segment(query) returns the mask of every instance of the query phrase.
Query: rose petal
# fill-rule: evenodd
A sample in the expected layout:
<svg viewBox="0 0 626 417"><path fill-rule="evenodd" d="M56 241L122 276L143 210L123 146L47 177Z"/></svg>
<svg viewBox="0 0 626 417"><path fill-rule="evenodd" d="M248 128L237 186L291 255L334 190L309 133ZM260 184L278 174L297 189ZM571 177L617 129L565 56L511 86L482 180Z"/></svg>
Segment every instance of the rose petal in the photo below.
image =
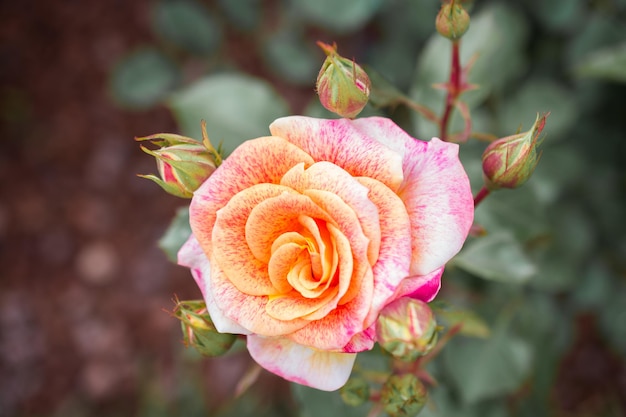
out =
<svg viewBox="0 0 626 417"><path fill-rule="evenodd" d="M372 349L376 341L375 324L361 332L355 335L345 347L344 345L343 351L347 353L355 353L364 351Z"/></svg>
<svg viewBox="0 0 626 417"><path fill-rule="evenodd" d="M264 137L245 142L236 149L195 192L190 207L190 224L194 234L202 246L206 253L211 253L212 243L212 233L217 211L226 205L233 195L256 184L265 183L272 183L277 184L285 173L295 165L302 163L309 165L314 162L312 158L300 149L282 138L274 137Z"/></svg>
<svg viewBox="0 0 626 417"><path fill-rule="evenodd" d="M247 339L247 347L253 359L265 369L290 381L325 391L333 391L338 389L346 383L349 377L357 354L321 351L303 346L283 338L267 338L251 335Z"/></svg>
<svg viewBox="0 0 626 417"><path fill-rule="evenodd" d="M300 164L285 174L281 181L282 185L288 186L306 195L312 196L315 190L324 191L340 198L355 213L350 213L350 219L355 225L339 225L345 234L348 229L360 230L369 239L368 258L370 263L374 264L378 255L380 238L380 228L377 208L368 198L368 189L360 184L356 179L343 169L333 164L326 162L317 162L305 170L304 164ZM320 194L319 198L313 200L324 202L324 194ZM331 213L332 218L338 221L336 216ZM358 221L354 221L355 217Z"/></svg>
<svg viewBox="0 0 626 417"><path fill-rule="evenodd" d="M434 137L429 143L414 139L389 119L376 117L359 119L352 122L356 129L374 138L403 156L404 181L397 193L405 202L411 220L413 239L412 245L413 257L410 275L421 275L426 274L443 265L461 249L473 221L473 201L469 181L464 169L458 158L458 145L444 142Z"/></svg>
<svg viewBox="0 0 626 417"><path fill-rule="evenodd" d="M342 305L331 311L324 317L318 320L310 322L307 326L286 336L296 343L322 350L343 350L350 342L354 336L364 330L364 321L368 313L370 308L373 289L373 278L371 270L369 268L361 279L359 295L346 304Z"/></svg>
<svg viewBox="0 0 626 417"><path fill-rule="evenodd" d="M284 195L296 192L286 187L274 184L257 184L239 192L222 208L218 211L212 235L213 247L212 255L219 265L224 273L240 291L250 295L265 295L278 294L282 291L276 289L270 280L267 269L267 259L259 260L248 243L252 240L256 244L255 239L261 240L269 248L273 239L273 232L265 229L261 239L257 233L249 233L250 223L256 223L253 213L261 205ZM275 227L285 227L271 222L264 222ZM280 201L289 201L290 199L281 197ZM282 215L294 214L292 210ZM272 207L281 207L280 202ZM285 203L285 210L289 210ZM293 198L302 197L298 195Z"/></svg>
<svg viewBox="0 0 626 417"><path fill-rule="evenodd" d="M425 302L429 302L433 300L437 294L441 286L441 277L445 268L443 267L437 269L429 274L420 276L411 276L402 281L402 282L393 298L394 300L401 297L405 296L420 300Z"/></svg>
<svg viewBox="0 0 626 417"><path fill-rule="evenodd" d="M364 176L374 178L384 183L392 189L397 189L403 178L401 156L387 147L382 145L354 127L349 119L324 120L300 116L292 116L278 119L270 125L270 131L273 135L282 137L302 149L317 161L326 161L331 162L344 169L353 176Z"/></svg>
<svg viewBox="0 0 626 417"><path fill-rule="evenodd" d="M178 255L178 263L183 266L189 267L194 278L204 297L208 312L218 332L224 333L241 334L250 334L250 332L232 320L226 317L218 307L213 297L213 293L210 287L210 280L211 266L195 237L192 234L185 244L180 249Z"/></svg>
<svg viewBox="0 0 626 417"><path fill-rule="evenodd" d="M359 181L369 188L369 199L378 206L381 235L380 248L378 260L373 267L374 279L374 291L370 311L365 321L365 327L374 323L379 313L393 295L399 285L409 274L411 254L411 245L410 222L405 205L399 197L383 184L370 178L360 177Z"/></svg>
<svg viewBox="0 0 626 417"><path fill-rule="evenodd" d="M309 324L308 320L296 319L289 321L278 320L272 317L266 312L267 296L251 296L240 292L224 274L218 264L214 263L211 269L211 278L207 287L207 292L212 298L212 302L225 318L238 324L245 329L247 333L253 333L268 336L279 336L293 332Z"/></svg>

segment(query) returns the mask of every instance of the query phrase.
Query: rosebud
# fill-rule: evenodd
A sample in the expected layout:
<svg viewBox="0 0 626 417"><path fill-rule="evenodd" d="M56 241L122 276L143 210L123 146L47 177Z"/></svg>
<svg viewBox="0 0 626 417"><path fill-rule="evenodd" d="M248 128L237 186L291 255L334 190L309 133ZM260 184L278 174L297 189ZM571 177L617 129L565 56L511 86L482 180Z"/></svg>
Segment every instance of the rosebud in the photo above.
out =
<svg viewBox="0 0 626 417"><path fill-rule="evenodd" d="M470 19L469 15L464 8L460 5L458 1L452 1L449 3L443 4L436 18L436 30L443 36L454 41L460 39L468 29L470 24Z"/></svg>
<svg viewBox="0 0 626 417"><path fill-rule="evenodd" d="M537 154L536 148L540 143L539 136L545 125L549 113L537 117L533 126L529 131L499 139L491 143L485 150L482 156L483 177L486 187L492 191L501 188L517 188L527 181L536 168L540 155Z"/></svg>
<svg viewBox="0 0 626 417"><path fill-rule="evenodd" d="M438 337L438 330L434 315L427 303L407 297L402 297L385 307L382 311L376 323L376 332L378 343L387 351L395 357L404 361L412 361L428 353L436 344Z"/></svg>
<svg viewBox="0 0 626 417"><path fill-rule="evenodd" d="M414 375L414 374L409 373L401 375L391 375L384 384L381 391L381 403L388 414L393 417L415 416L421 411L425 404L428 396L428 391L422 382Z"/></svg>
<svg viewBox="0 0 626 417"><path fill-rule="evenodd" d="M165 191L173 195L184 198L191 198L194 192L215 170L221 159L219 152L215 150L207 138L204 120L202 124L203 142L190 138L173 134L157 134L134 139L138 141L150 141L161 148L155 150L151 150L143 146L140 148L145 152L155 157L160 178L154 175L138 175L141 177L149 179L161 186Z"/></svg>
<svg viewBox="0 0 626 417"><path fill-rule="evenodd" d="M346 118L353 118L357 116L368 102L370 91L370 79L364 70L356 63L339 55L336 50L336 45L328 45L321 42L317 42L327 56L318 75L316 87L321 103L328 110Z"/></svg>
<svg viewBox="0 0 626 417"><path fill-rule="evenodd" d="M181 302L179 300L173 314L181 321L181 327L183 332L185 347L194 346L202 355L209 356L216 356L221 355L227 352L236 340L236 336L232 334L218 332L213 324L209 315L204 301L189 301Z"/></svg>
<svg viewBox="0 0 626 417"><path fill-rule="evenodd" d="M340 393L341 397L346 404L352 406L359 406L369 400L370 396L370 388L368 383L364 380L360 378L350 378L344 386L340 388Z"/></svg>

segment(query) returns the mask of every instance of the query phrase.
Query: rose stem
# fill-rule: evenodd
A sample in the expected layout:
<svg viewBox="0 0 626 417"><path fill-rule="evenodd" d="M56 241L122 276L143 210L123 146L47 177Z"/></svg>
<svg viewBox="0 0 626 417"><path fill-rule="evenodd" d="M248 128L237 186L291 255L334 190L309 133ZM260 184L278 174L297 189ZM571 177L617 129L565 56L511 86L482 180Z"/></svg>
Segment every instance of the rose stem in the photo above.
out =
<svg viewBox="0 0 626 417"><path fill-rule="evenodd" d="M479 203L483 201L485 197L486 197L490 194L490 190L489 190L484 186L483 186L474 198L474 207L478 206Z"/></svg>
<svg viewBox="0 0 626 417"><path fill-rule="evenodd" d="M461 88L461 73L462 71L460 63L460 53L459 55L460 43L459 39L452 42L452 52L450 78L448 84L448 92L446 100L446 105L440 124L440 140L447 141L447 133L448 123L453 109L460 94Z"/></svg>

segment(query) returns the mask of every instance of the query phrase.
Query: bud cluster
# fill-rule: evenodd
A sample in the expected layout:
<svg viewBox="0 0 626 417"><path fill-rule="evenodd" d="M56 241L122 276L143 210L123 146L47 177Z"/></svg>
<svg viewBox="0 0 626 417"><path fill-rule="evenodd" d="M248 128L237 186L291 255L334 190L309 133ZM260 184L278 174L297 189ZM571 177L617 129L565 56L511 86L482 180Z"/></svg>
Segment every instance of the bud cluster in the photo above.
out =
<svg viewBox="0 0 626 417"><path fill-rule="evenodd" d="M404 361L413 361L431 351L438 339L438 330L434 314L426 302L406 297L402 297L385 307L381 313L376 324L376 331L377 339L382 348L389 352L395 357Z"/></svg>
<svg viewBox="0 0 626 417"><path fill-rule="evenodd" d="M517 188L528 180L536 167L540 157L536 149L540 143L539 136L545 125L549 113L541 116L537 115L537 119L529 131L499 139L491 143L485 150L482 156L483 175L486 188L492 191L501 188Z"/></svg>
<svg viewBox="0 0 626 417"><path fill-rule="evenodd" d="M336 45L329 45L318 41L318 44L327 56L318 75L316 87L321 104L328 110L346 118L354 118L359 114L368 102L371 85L370 80L366 72L352 60L346 59L338 54Z"/></svg>
<svg viewBox="0 0 626 417"><path fill-rule="evenodd" d="M209 315L204 301L190 301L180 302L179 300L173 314L181 321L181 326L184 337L184 342L186 346L194 346L202 355L209 356L218 356L227 352L236 340L236 335L225 333L219 333L216 329Z"/></svg>
<svg viewBox="0 0 626 417"><path fill-rule="evenodd" d="M203 138L202 142L194 139L174 134L156 134L134 139L138 141L149 141L160 148L152 151L144 146L140 148L145 152L155 157L160 178L154 175L140 175L140 177L150 179L159 185L167 192L175 196L183 198L191 198L194 192L215 170L221 161L221 155L211 144L206 133L204 120L202 124Z"/></svg>

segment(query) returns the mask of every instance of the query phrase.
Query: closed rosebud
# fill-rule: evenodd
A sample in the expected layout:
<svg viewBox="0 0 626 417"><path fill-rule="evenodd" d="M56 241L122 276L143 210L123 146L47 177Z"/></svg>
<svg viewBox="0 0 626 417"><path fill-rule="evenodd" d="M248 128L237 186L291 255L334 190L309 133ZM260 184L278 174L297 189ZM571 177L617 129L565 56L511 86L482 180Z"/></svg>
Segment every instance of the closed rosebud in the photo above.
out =
<svg viewBox="0 0 626 417"><path fill-rule="evenodd" d="M346 404L352 406L359 406L363 404L370 399L370 388L368 382L360 378L350 378L344 386L340 388L340 393L341 397Z"/></svg>
<svg viewBox="0 0 626 417"><path fill-rule="evenodd" d="M485 150L482 156L483 177L486 187L492 191L501 188L517 188L527 181L536 168L540 156L537 152L537 148L540 143L539 136L545 125L549 113L537 118L533 126L529 131L499 139L491 143Z"/></svg>
<svg viewBox="0 0 626 417"><path fill-rule="evenodd" d="M377 340L381 347L398 359L405 361L412 361L428 353L436 344L438 337L438 330L434 314L426 302L406 297L402 297L385 307L382 311L376 323L376 330Z"/></svg>
<svg viewBox="0 0 626 417"><path fill-rule="evenodd" d="M466 10L461 6L460 1L453 1L443 4L436 18L436 29L441 35L453 41L455 41L461 38L469 28L470 22L470 17Z"/></svg>
<svg viewBox="0 0 626 417"><path fill-rule="evenodd" d="M183 302L178 302L173 314L181 321L181 325L184 337L184 342L187 347L192 346L200 353L205 356L218 356L227 352L236 340L236 335L225 333L219 333L216 329L208 313L204 301L187 301Z"/></svg>
<svg viewBox="0 0 626 417"><path fill-rule="evenodd" d="M190 138L173 134L156 134L135 139L139 141L149 141L160 148L153 151L141 145L141 150L155 157L160 178L154 175L140 175L140 177L150 179L159 185L167 192L175 196L183 198L191 198L194 192L215 170L220 161L221 157L208 140L203 122L203 142Z"/></svg>
<svg viewBox="0 0 626 417"><path fill-rule="evenodd" d="M336 50L336 45L328 45L321 42L317 42L327 56L317 77L316 88L321 104L328 110L346 118L354 118L359 114L368 102L371 86L369 77L363 69L353 61L340 56Z"/></svg>
<svg viewBox="0 0 626 417"><path fill-rule="evenodd" d="M428 398L428 391L422 382L414 375L414 374L409 373L401 375L391 375L384 384L381 391L381 402L386 413L393 417L412 417L417 415L423 408Z"/></svg>

